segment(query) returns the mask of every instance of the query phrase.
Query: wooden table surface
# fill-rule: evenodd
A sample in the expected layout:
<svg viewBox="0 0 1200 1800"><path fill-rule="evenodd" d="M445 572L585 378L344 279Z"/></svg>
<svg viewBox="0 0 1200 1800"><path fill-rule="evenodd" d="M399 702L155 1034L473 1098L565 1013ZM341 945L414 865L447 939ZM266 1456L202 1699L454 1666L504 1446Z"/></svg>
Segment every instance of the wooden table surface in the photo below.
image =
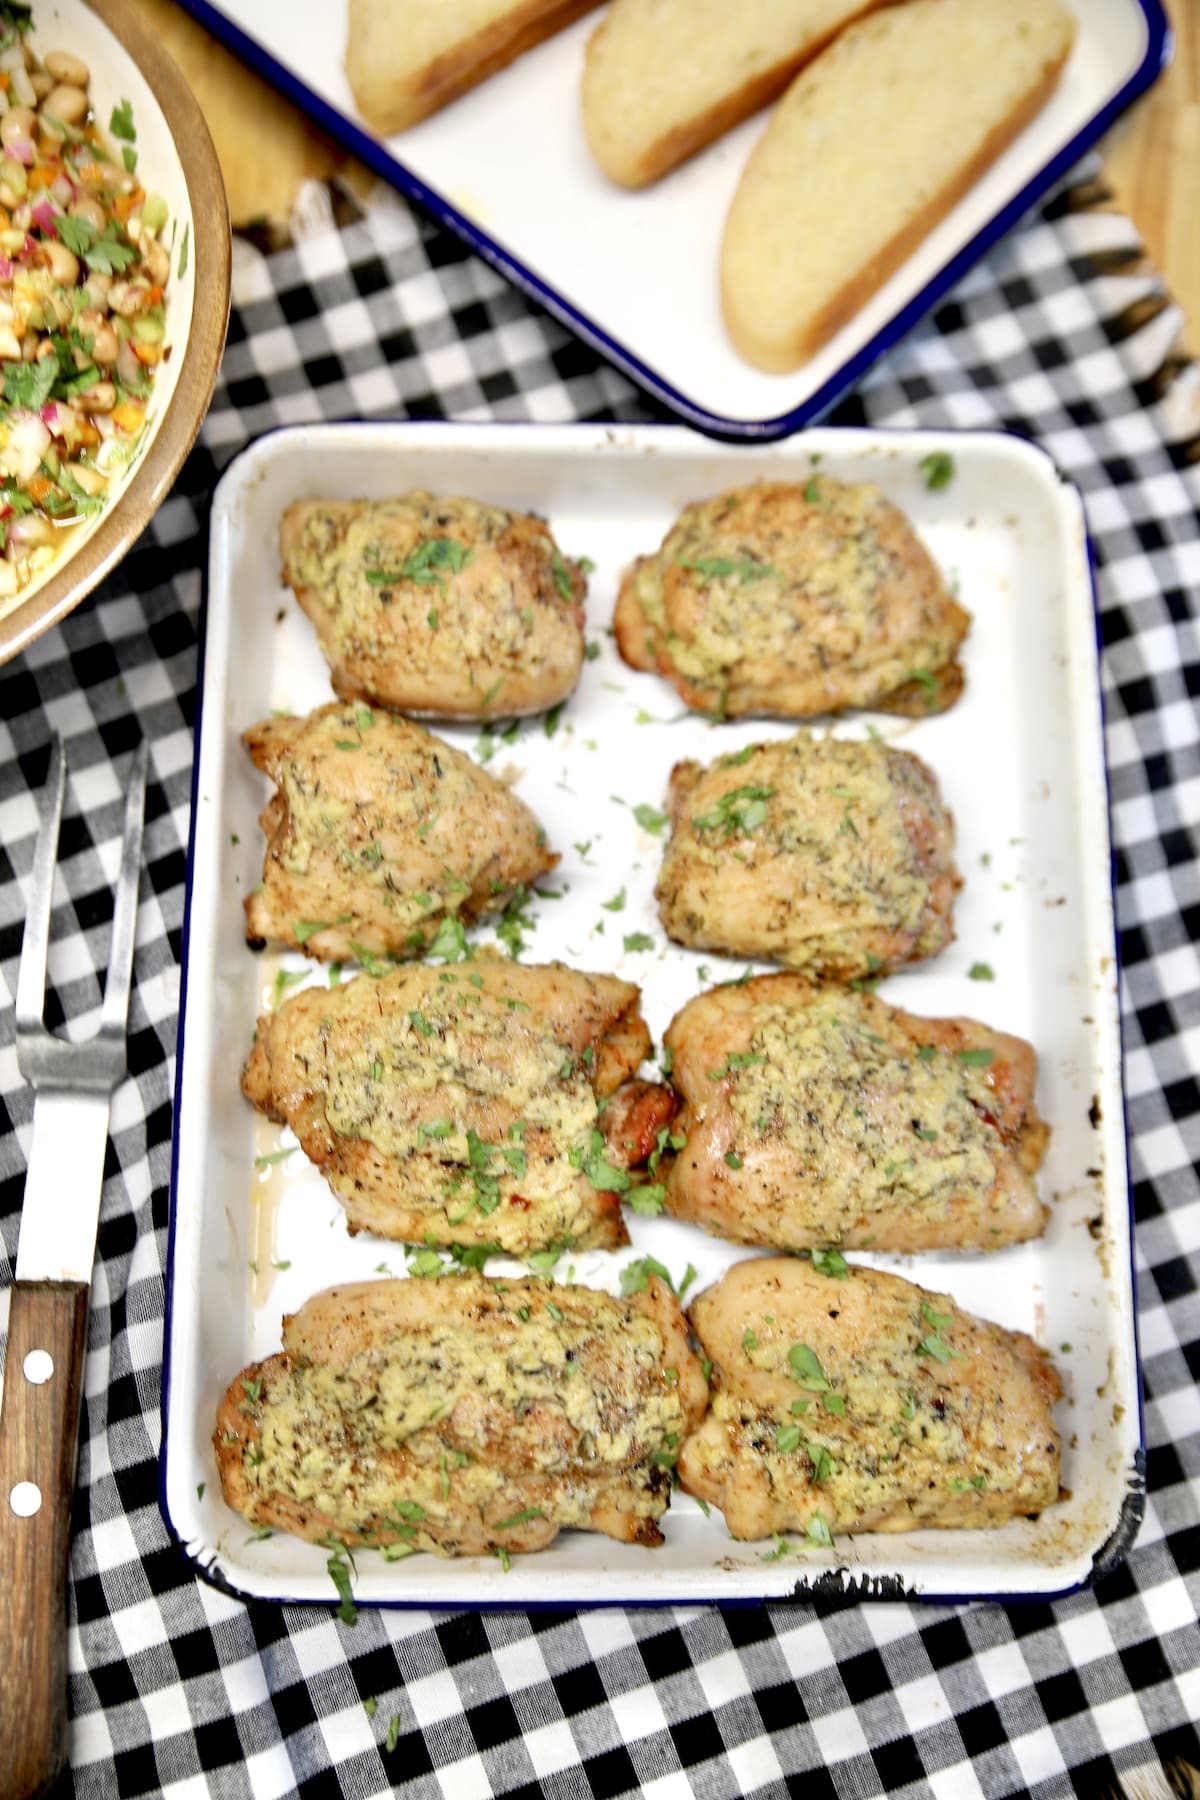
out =
<svg viewBox="0 0 1200 1800"><path fill-rule="evenodd" d="M1118 206L1136 221L1149 252L1185 311L1189 347L1200 350L1200 0L1166 0L1176 39L1175 60L1160 81L1121 119L1101 145ZM302 113L238 61L171 0L139 0L190 82L209 122L224 171L235 227L261 220L285 221L302 180L340 173L364 193L374 178L306 119Z"/></svg>

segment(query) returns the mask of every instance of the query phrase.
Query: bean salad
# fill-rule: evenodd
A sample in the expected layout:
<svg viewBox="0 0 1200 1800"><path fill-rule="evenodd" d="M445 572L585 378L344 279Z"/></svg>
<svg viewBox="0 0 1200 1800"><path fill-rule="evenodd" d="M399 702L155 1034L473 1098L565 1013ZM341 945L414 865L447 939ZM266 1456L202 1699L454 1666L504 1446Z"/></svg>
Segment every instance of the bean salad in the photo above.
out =
<svg viewBox="0 0 1200 1800"><path fill-rule="evenodd" d="M106 129L95 114L87 65L67 49L51 49L40 59L27 41L31 9L0 0L0 530L0 611L15 605L24 587L58 557L80 522L102 510L113 481L138 453L156 371L170 351L165 344L166 293L172 266L167 202L141 185L132 105L125 99L113 107ZM186 236L179 247L179 275L186 268Z"/></svg>

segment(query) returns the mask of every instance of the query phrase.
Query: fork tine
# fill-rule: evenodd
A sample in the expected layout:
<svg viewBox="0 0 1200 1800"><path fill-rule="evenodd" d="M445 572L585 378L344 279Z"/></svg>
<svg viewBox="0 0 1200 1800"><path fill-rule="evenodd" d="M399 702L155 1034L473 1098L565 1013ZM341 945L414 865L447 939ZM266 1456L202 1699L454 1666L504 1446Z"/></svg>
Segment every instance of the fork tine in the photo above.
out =
<svg viewBox="0 0 1200 1800"><path fill-rule="evenodd" d="M54 876L65 790L66 756L61 738L55 737L45 792L47 803L34 853L32 893L24 930L18 980L16 1010L18 1030L41 1027L43 1015Z"/></svg>
<svg viewBox="0 0 1200 1800"><path fill-rule="evenodd" d="M120 870L115 900L111 944L100 1026L103 1035L117 1034L124 1043L130 994L140 871L149 745L143 740L135 756L127 798Z"/></svg>

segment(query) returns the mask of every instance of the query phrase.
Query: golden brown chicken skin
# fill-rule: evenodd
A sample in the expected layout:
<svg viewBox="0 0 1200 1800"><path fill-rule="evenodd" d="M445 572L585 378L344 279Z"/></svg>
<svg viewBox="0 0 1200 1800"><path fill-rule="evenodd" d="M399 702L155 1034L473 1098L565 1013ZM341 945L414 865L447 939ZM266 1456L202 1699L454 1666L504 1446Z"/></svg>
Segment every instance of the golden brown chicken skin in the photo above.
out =
<svg viewBox="0 0 1200 1800"><path fill-rule="evenodd" d="M870 993L835 987L813 988L789 973L717 988L694 999L675 1017L664 1037L673 1057L672 1078L685 1102L672 1130L688 1139L666 1175L667 1211L735 1242L792 1250L834 1245L906 1252L934 1249L990 1250L1041 1235L1047 1216L1033 1180L1050 1136L1033 1103L1037 1059L1027 1042L967 1019L923 1019L895 1008Z"/></svg>
<svg viewBox="0 0 1200 1800"><path fill-rule="evenodd" d="M304 501L287 508L279 530L284 577L315 626L338 695L446 719L510 716L543 710L568 697L578 682L583 656L583 602L587 584L578 564L562 556L543 520L472 500L413 491L386 501Z"/></svg>
<svg viewBox="0 0 1200 1800"><path fill-rule="evenodd" d="M682 761L672 771L668 804L672 830L655 887L662 921L670 937L687 946L776 961L820 979L854 979L932 957L953 939L952 900L961 883L953 861L953 823L932 773L918 757L878 741L817 738L804 730L781 742L748 747L706 766Z"/></svg>
<svg viewBox="0 0 1200 1800"><path fill-rule="evenodd" d="M710 1413L680 1452L677 1471L684 1490L721 1509L733 1537L752 1540L794 1530L821 1544L841 1533L994 1526L1040 1512L1058 1500L1061 1444L1050 1410L1062 1392L1049 1355L1026 1336L963 1314L945 1294L929 1292L897 1276L842 1264L839 1279L794 1258L742 1261L691 1304L689 1320L712 1366Z"/></svg>
<svg viewBox="0 0 1200 1800"><path fill-rule="evenodd" d="M226 1502L254 1524L283 1529L308 1540L390 1548L392 1557L423 1549L449 1555L534 1551L546 1547L563 1527L596 1531L628 1544L659 1545L677 1446L702 1418L708 1389L678 1304L666 1284L651 1276L643 1292L623 1302L581 1286L468 1275L353 1284L317 1295L284 1322L283 1352L244 1370L222 1400L213 1441Z"/></svg>
<svg viewBox="0 0 1200 1800"><path fill-rule="evenodd" d="M907 519L870 484L851 485L814 473L805 484L759 483L686 506L657 553L639 558L624 577L613 621L618 648L631 667L664 674L689 707L726 717L773 716L799 719L867 707L918 717L945 709L959 696L964 679L956 654L970 624Z"/></svg>
<svg viewBox="0 0 1200 1800"><path fill-rule="evenodd" d="M503 908L516 888L532 882L558 863L535 816L510 791L471 760L416 724L364 703L334 702L302 718L273 717L245 731L242 739L255 763L277 786L259 822L267 837L261 890L245 900L247 939L283 943L320 959L420 955L447 933L462 948L461 924Z"/></svg>
<svg viewBox="0 0 1200 1800"><path fill-rule="evenodd" d="M514 963L486 953L452 968L404 967L376 979L366 974L336 989L305 989L258 1021L255 1043L243 1074L242 1091L262 1113L292 1127L306 1155L320 1169L346 1210L349 1227L408 1243L492 1244L520 1257L555 1246L612 1247L628 1241L619 1205L650 1132L632 1130L624 1103L600 1110L644 1060L651 1046L635 986L611 976ZM654 1115L665 1123L675 1108L671 1096L660 1088ZM646 1110L642 1084L636 1085L637 1111Z"/></svg>

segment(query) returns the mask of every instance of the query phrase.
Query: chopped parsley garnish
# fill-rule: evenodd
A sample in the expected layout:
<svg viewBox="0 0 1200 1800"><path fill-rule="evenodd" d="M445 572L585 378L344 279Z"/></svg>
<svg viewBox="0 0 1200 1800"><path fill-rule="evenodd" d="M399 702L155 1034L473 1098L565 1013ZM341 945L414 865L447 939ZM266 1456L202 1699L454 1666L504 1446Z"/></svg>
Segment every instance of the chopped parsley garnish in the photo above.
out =
<svg viewBox="0 0 1200 1800"><path fill-rule="evenodd" d="M357 1624L358 1614L353 1600L350 1577L350 1572L355 1565L345 1546L330 1534L319 1542L331 1552L327 1562L327 1571L339 1596L339 1603L336 1616L349 1627Z"/></svg>
<svg viewBox="0 0 1200 1800"><path fill-rule="evenodd" d="M825 1276L840 1280L849 1279L849 1267L842 1253L835 1248L813 1249L811 1256L812 1264L815 1271Z"/></svg>
<svg viewBox="0 0 1200 1800"><path fill-rule="evenodd" d="M821 498L818 477L812 476L805 487L803 496L805 501L810 504L819 504Z"/></svg>
<svg viewBox="0 0 1200 1800"><path fill-rule="evenodd" d="M776 1448L780 1454L789 1455L799 1447L802 1439L802 1428L798 1425L786 1425L777 1428L776 1439Z"/></svg>
<svg viewBox="0 0 1200 1800"><path fill-rule="evenodd" d="M909 671L909 680L921 687L928 692L936 691L937 683L936 678L929 670L922 668L917 668Z"/></svg>
<svg viewBox="0 0 1200 1800"><path fill-rule="evenodd" d="M991 1066L994 1060L995 1052L990 1048L975 1048L960 1050L955 1053L957 1061L964 1067L972 1067L983 1068Z"/></svg>
<svg viewBox="0 0 1200 1800"><path fill-rule="evenodd" d="M828 1451L824 1446L810 1441L803 1445L812 1467L811 1485L819 1485L829 1476L833 1468L833 1461Z"/></svg>
<svg viewBox="0 0 1200 1800"><path fill-rule="evenodd" d="M535 930L536 920L526 909L530 896L529 890L520 885L512 894L495 928L497 938L505 945L514 961L518 959L525 944L524 933Z"/></svg>
<svg viewBox="0 0 1200 1800"><path fill-rule="evenodd" d="M552 563L555 582L559 597L565 602L571 602L574 597L574 589L570 572L557 546L552 547Z"/></svg>
<svg viewBox="0 0 1200 1800"><path fill-rule="evenodd" d="M743 1333L742 1342L742 1348L744 1352L748 1353L757 1348L759 1341L755 1332L751 1329L747 1328Z"/></svg>
<svg viewBox="0 0 1200 1800"><path fill-rule="evenodd" d="M917 1138L925 1142L933 1142L938 1140L939 1136L939 1132L935 1129L923 1127L918 1124L914 1124L914 1132Z"/></svg>
<svg viewBox="0 0 1200 1800"><path fill-rule="evenodd" d="M626 903L626 890L624 886L609 900L601 903L604 910L615 913L624 910Z"/></svg>
<svg viewBox="0 0 1200 1800"><path fill-rule="evenodd" d="M830 1385L824 1374L820 1361L816 1354L809 1346L798 1343L791 1346L788 1355L789 1364L794 1378L804 1386L820 1393L829 1392Z"/></svg>
<svg viewBox="0 0 1200 1800"><path fill-rule="evenodd" d="M581 1164L584 1174L593 1188L600 1192L627 1193L632 1185L631 1178L627 1170L615 1167L606 1160L603 1135L594 1127L591 1132L590 1147Z"/></svg>
<svg viewBox="0 0 1200 1800"><path fill-rule="evenodd" d="M545 736L550 739L555 735L565 704L565 700L550 708L544 715L543 723Z"/></svg>
<svg viewBox="0 0 1200 1800"><path fill-rule="evenodd" d="M46 403L59 374L57 362L51 357L34 363L10 362L5 363L3 393L3 400L9 407L37 412Z"/></svg>
<svg viewBox="0 0 1200 1800"><path fill-rule="evenodd" d="M766 802L777 792L774 787L748 785L734 789L721 796L712 812L692 818L693 829L702 831L723 829L728 836L749 835L763 823L767 815Z"/></svg>
<svg viewBox="0 0 1200 1800"><path fill-rule="evenodd" d="M652 950L655 946L653 937L642 932L629 933L624 936L624 951L629 952L639 952Z"/></svg>
<svg viewBox="0 0 1200 1800"><path fill-rule="evenodd" d="M656 1217L660 1215L665 1204L666 1190L662 1184L644 1184L631 1188L626 1197L631 1210L638 1216L647 1217Z"/></svg>
<svg viewBox="0 0 1200 1800"><path fill-rule="evenodd" d="M737 577L742 586L752 580L778 575L778 570L746 554L737 557L716 556L693 559L681 558L677 559L680 566L693 571L707 581Z"/></svg>
<svg viewBox="0 0 1200 1800"><path fill-rule="evenodd" d="M535 1519L544 1519L547 1515L539 1508L530 1506L502 1521L496 1526L496 1530L508 1530Z"/></svg>
<svg viewBox="0 0 1200 1800"><path fill-rule="evenodd" d="M926 1301L922 1301L920 1308L923 1319L937 1330L947 1328L953 1324L953 1313L939 1313L933 1310Z"/></svg>
<svg viewBox="0 0 1200 1800"><path fill-rule="evenodd" d="M975 981L991 981L995 979L994 971L990 964L983 962L975 962L968 971L968 978Z"/></svg>
<svg viewBox="0 0 1200 1800"><path fill-rule="evenodd" d="M297 971L292 971L281 969L277 971L273 985L271 1002L272 1010L276 1010L284 994L289 987L296 985L305 981L310 972L308 968Z"/></svg>
<svg viewBox="0 0 1200 1800"><path fill-rule="evenodd" d="M424 953L429 957L439 958L448 964L463 960L469 953L464 927L456 917L447 916L440 921L437 932Z"/></svg>
<svg viewBox="0 0 1200 1800"><path fill-rule="evenodd" d="M736 1151L731 1149L725 1153L724 1161L729 1168L736 1171L743 1167L743 1161L740 1155Z"/></svg>
<svg viewBox="0 0 1200 1800"><path fill-rule="evenodd" d="M806 1535L813 1543L826 1547L833 1548L833 1537L828 1523L823 1514L818 1511L811 1516L806 1525Z"/></svg>
<svg viewBox="0 0 1200 1800"><path fill-rule="evenodd" d="M296 1152L299 1147L298 1145L255 1157L253 1166L257 1169L264 1169L286 1161Z"/></svg>
<svg viewBox="0 0 1200 1800"><path fill-rule="evenodd" d="M661 835L668 821L667 815L646 803L638 803L633 809L634 817L640 827L654 835Z"/></svg>
<svg viewBox="0 0 1200 1800"><path fill-rule="evenodd" d="M710 1080L720 1080L731 1073L748 1067L765 1064L767 1059L764 1055L752 1053L735 1053L728 1054L723 1064L706 1072Z"/></svg>
<svg viewBox="0 0 1200 1800"><path fill-rule="evenodd" d="M962 1353L954 1350L937 1331L929 1334L919 1342L916 1348L916 1354L931 1357L943 1365L948 1363L951 1359L961 1359Z"/></svg>
<svg viewBox="0 0 1200 1800"><path fill-rule="evenodd" d="M626 1298L646 1290L650 1275L657 1276L665 1282L677 1298L681 1299L696 1277L696 1271L690 1263L680 1284L676 1286L667 1268L652 1256L648 1255L627 1265L621 1272L621 1295Z"/></svg>
<svg viewBox="0 0 1200 1800"><path fill-rule="evenodd" d="M955 471L954 459L950 454L943 452L933 452L921 459L919 468L927 488L932 491L939 491L945 489L953 478Z"/></svg>
<svg viewBox="0 0 1200 1800"><path fill-rule="evenodd" d="M131 143L135 142L137 135L133 120L132 104L129 99L123 98L113 108L110 116L109 129L113 137Z"/></svg>

